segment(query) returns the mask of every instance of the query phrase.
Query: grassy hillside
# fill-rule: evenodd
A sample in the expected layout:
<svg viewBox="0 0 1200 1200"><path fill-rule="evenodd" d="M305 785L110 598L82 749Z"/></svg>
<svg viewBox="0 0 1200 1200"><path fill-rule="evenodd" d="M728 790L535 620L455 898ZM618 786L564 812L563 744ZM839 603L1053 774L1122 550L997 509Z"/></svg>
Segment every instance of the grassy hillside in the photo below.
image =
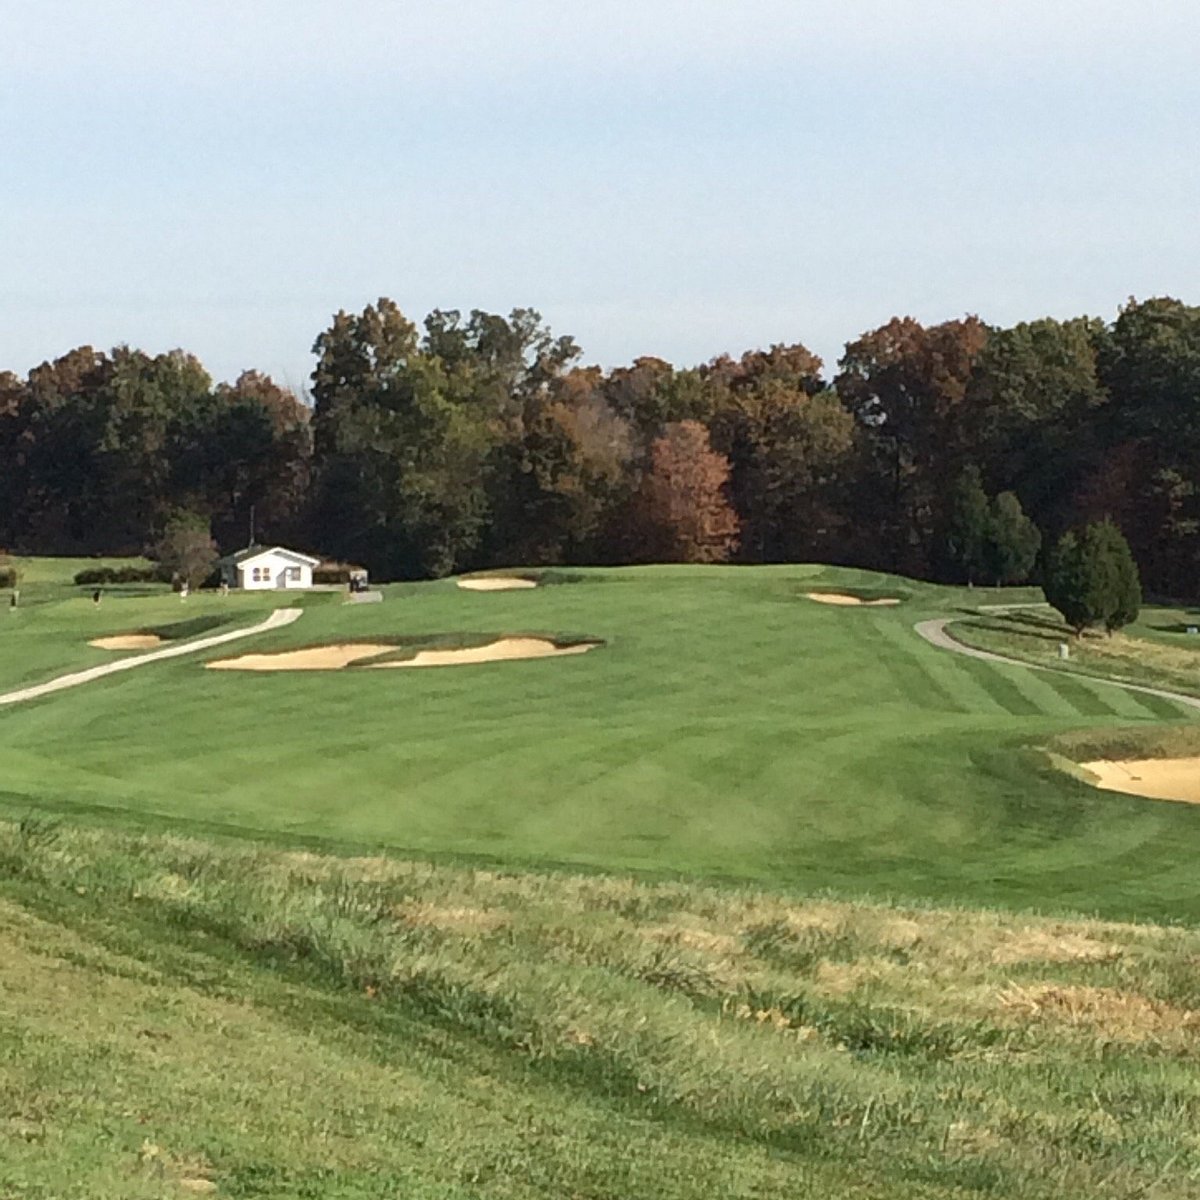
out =
<svg viewBox="0 0 1200 1200"><path fill-rule="evenodd" d="M505 864L557 864L758 881L791 889L897 896L1193 920L1200 914L1193 880L1200 811L1097 792L1052 770L1023 747L1067 730L1187 720L1175 704L1090 683L966 660L928 646L912 634L913 621L1005 595L937 588L863 572L789 568L660 568L572 573L563 584L517 593L468 594L449 582L391 587L382 605L347 606L317 595L296 625L239 644L238 652L344 640L521 633L601 637L606 647L574 659L409 671L356 671L264 675L205 671L197 660L178 659L5 711L0 717L1 803L16 815L34 809L239 829L255 836L322 840ZM80 599L43 605L0 627L0 671L22 680L100 655L83 645L89 635L154 627L183 614L175 598L112 595L96 613ZM808 601L807 589L846 587L904 595L898 608L838 609ZM190 599L185 612L245 621L278 600L271 596Z"/></svg>
<svg viewBox="0 0 1200 1200"><path fill-rule="evenodd" d="M374 858L343 859L194 839L73 830L30 821L0 826L0 1194L30 1200L129 1200L190 1195L287 1198L700 1197L1059 1200L1063 1196L1182 1198L1200 1195L1200 1078L1194 1068L1200 1033L1196 931L818 900L790 901L762 891L596 877L473 870Z"/></svg>

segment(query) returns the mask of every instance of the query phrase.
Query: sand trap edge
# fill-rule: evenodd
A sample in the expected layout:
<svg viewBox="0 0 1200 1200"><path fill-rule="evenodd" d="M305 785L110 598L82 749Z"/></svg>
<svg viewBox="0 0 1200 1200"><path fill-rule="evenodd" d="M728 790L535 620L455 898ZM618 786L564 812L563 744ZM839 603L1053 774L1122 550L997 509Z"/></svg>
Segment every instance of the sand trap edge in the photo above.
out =
<svg viewBox="0 0 1200 1200"><path fill-rule="evenodd" d="M125 634L107 636L90 640L87 645L99 649L113 651L146 650L160 648L166 640L155 634Z"/></svg>
<svg viewBox="0 0 1200 1200"><path fill-rule="evenodd" d="M1098 789L1154 800L1200 805L1200 755L1175 758L1110 760L1094 760L1077 764L1087 774L1089 783Z"/></svg>
<svg viewBox="0 0 1200 1200"><path fill-rule="evenodd" d="M562 645L549 639L509 637L479 646L439 650L435 649L418 651L412 658L364 664L366 669L412 668L475 665L492 662L543 659L583 654L603 645L603 641L587 641Z"/></svg>
<svg viewBox="0 0 1200 1200"><path fill-rule="evenodd" d="M342 670L357 662L395 651L398 647L391 643L363 643L351 642L264 653L254 653L209 661L204 664L206 669L233 671L261 672Z"/></svg>
<svg viewBox="0 0 1200 1200"><path fill-rule="evenodd" d="M362 669L382 669L466 665L494 662L529 660L578 655L604 645L601 639L562 644L547 638L521 637L501 637L491 642L476 646L420 649L410 658L373 662L366 661L404 648L390 643L343 643L267 653L249 654L206 662L206 669L257 672L320 671L344 670L361 664Z"/></svg>
<svg viewBox="0 0 1200 1200"><path fill-rule="evenodd" d="M535 589L539 586L538 581L519 577L502 577L494 576L490 577L461 578L456 581L457 588L470 591L485 592Z"/></svg>
<svg viewBox="0 0 1200 1200"><path fill-rule="evenodd" d="M901 599L897 597L886 597L868 600L847 593L810 591L805 594L806 598L815 602L832 606L851 607L892 607L901 604Z"/></svg>

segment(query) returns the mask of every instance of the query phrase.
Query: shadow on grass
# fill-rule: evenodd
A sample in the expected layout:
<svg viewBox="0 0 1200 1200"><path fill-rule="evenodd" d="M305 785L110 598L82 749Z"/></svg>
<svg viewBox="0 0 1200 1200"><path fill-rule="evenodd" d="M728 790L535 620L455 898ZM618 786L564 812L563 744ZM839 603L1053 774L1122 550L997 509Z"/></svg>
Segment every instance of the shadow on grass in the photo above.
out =
<svg viewBox="0 0 1200 1200"><path fill-rule="evenodd" d="M1045 641L1057 644L1067 635L1067 631L1063 629L1048 628L1044 626L1038 629L1013 628L1011 624L985 620L973 620L965 626L970 629L1013 637L1017 636Z"/></svg>

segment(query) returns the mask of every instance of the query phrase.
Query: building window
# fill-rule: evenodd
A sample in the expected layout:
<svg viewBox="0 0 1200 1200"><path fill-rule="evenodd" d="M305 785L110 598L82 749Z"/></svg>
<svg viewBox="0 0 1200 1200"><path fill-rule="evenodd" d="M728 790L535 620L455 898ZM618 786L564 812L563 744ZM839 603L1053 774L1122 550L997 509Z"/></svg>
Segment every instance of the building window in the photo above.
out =
<svg viewBox="0 0 1200 1200"><path fill-rule="evenodd" d="M268 568L255 566L252 570L252 579L255 583L269 580L269 573Z"/></svg>
<svg viewBox="0 0 1200 1200"><path fill-rule="evenodd" d="M298 566L288 567L287 573L289 580L299 582L301 578L301 572Z"/></svg>

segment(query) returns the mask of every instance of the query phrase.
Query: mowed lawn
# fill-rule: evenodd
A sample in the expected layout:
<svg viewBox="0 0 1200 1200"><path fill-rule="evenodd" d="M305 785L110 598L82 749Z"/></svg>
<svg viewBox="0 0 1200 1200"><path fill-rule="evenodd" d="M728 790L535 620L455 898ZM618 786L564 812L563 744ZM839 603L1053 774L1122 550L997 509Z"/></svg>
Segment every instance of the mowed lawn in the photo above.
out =
<svg viewBox="0 0 1200 1200"><path fill-rule="evenodd" d="M383 605L342 605L336 597L309 597L300 622L215 654L405 636L534 633L600 636L607 646L576 658L433 669L259 674L205 671L197 659L166 662L0 712L0 793L9 813L46 809L99 810L126 820L167 819L437 856L473 856L515 866L559 864L749 880L784 888L1191 920L1200 915L1195 885L1200 809L1104 794L1050 770L1030 747L1062 730L1189 720L1176 704L1095 683L973 661L927 646L913 632L913 622L1007 596L938 588L861 572L795 566L775 568L657 568L561 573L575 580L524 592L468 593L447 582L391 587ZM0 680L28 680L40 670L95 661L85 639L211 612L251 624L277 597L126 598L112 594L96 614L85 599L43 604L0 633ZM833 608L805 599L805 590L843 587L904 591L897 608ZM18 665L27 644L43 657ZM74 662L51 664L50 645Z"/></svg>

